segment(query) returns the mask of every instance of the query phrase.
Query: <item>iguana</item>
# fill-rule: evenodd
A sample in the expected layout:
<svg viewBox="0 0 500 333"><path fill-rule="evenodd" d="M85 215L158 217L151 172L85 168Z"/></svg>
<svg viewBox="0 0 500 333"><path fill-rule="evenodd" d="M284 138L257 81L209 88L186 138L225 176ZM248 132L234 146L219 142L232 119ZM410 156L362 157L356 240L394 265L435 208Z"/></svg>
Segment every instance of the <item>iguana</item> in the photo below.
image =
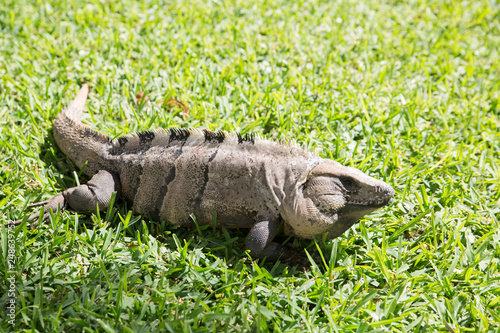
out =
<svg viewBox="0 0 500 333"><path fill-rule="evenodd" d="M160 129L127 135L111 140L108 136L82 124L81 120L89 89L85 84L76 97L59 115L53 123L53 137L62 151L91 178L86 184L66 189L49 200L34 205L44 205L44 220L48 219L49 210L56 211L58 207L82 211L107 210L113 191L127 201L134 212L147 216L154 220L167 220L174 224L184 226L195 225L190 215L194 213L200 225L212 223L215 211L218 226L249 229L246 245L254 257L276 260L288 250L273 240L280 226L284 225L285 234L308 239L326 234L329 239L338 237L363 216L387 204L394 195L394 189L385 182L373 178L355 168L344 166L335 161L321 158L296 145L262 139L256 136L196 129ZM38 212L28 217L28 222L40 219Z"/></svg>

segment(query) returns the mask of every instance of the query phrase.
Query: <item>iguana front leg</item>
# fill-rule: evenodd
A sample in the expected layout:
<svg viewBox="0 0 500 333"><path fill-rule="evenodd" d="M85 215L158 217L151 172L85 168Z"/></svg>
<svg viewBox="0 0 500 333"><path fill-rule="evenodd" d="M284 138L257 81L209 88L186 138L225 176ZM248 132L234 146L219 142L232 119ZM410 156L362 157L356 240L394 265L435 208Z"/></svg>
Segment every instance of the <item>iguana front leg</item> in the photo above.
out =
<svg viewBox="0 0 500 333"><path fill-rule="evenodd" d="M246 241L247 249L251 250L251 255L257 258L263 258L267 257L270 261L276 261L279 259L283 262L291 266L295 266L302 270L310 264L309 260L303 250L300 251L289 245L285 246L275 242L272 242L281 224L281 223L274 221L260 221L251 228Z"/></svg>
<svg viewBox="0 0 500 333"><path fill-rule="evenodd" d="M272 242L280 226L280 223L275 221L259 221L250 230L246 240L246 247L250 250L252 255L258 258L262 258L267 257L269 260L276 261L285 251L284 247L276 242Z"/></svg>
<svg viewBox="0 0 500 333"><path fill-rule="evenodd" d="M86 184L70 188L63 191L50 199L46 201L31 205L29 207L44 206L44 214L41 221L47 220L50 215L50 210L56 213L58 206L62 209L66 207L76 211L95 211L98 207L101 211L107 209L113 192L120 194L120 183L118 177L107 171L101 170L90 179ZM36 212L28 218L28 222L39 219L40 212ZM6 224L9 225L17 225L23 221L22 219ZM35 227L38 222L35 222L30 226Z"/></svg>

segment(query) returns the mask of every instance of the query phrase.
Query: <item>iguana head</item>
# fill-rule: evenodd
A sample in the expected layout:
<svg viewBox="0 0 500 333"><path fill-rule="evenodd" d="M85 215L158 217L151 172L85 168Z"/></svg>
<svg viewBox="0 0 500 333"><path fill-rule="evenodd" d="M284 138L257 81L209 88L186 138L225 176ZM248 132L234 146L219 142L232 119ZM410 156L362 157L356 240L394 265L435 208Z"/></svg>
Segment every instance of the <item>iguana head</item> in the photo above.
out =
<svg viewBox="0 0 500 333"><path fill-rule="evenodd" d="M305 179L296 184L292 194L286 198L283 204L283 217L285 221L285 232L303 238L311 238L315 236L321 236L326 233L330 239L338 237L354 224L361 217L387 204L394 195L394 189L386 183L371 177L356 168L344 166L337 162L325 159L312 169Z"/></svg>

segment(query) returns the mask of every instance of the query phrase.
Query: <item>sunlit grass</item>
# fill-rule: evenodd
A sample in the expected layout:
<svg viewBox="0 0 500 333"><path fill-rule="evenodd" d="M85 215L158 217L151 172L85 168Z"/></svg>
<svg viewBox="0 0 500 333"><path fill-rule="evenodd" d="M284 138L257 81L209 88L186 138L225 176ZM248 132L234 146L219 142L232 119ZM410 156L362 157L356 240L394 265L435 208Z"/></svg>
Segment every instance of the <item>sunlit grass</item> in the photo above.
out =
<svg viewBox="0 0 500 333"><path fill-rule="evenodd" d="M397 191L393 204L365 218L336 241L288 240L312 255L311 267L302 272L279 263L252 262L244 251L245 230L186 229L132 215L121 200L106 213L85 215L68 212L53 216L50 222L32 231L24 225L14 230L15 264L9 272L9 230L1 228L0 261L0 327L6 331L104 331L108 332L193 331L412 331L496 332L500 322L500 199L499 180L500 4L486 1L448 1L380 2L360 1L191 2L123 1L119 2L33 1L9 1L0 7L0 206L2 222L27 216L26 206L77 184L78 172L52 141L51 121L85 81L92 85L85 122L112 137L156 127L198 127L260 133L269 138L296 139L322 155L359 168L392 184ZM189 115L164 103L173 97L188 105ZM13 327L6 308L12 298L17 302ZM135 99L138 92L147 94L151 107ZM8 294L11 276L15 276L15 298Z"/></svg>

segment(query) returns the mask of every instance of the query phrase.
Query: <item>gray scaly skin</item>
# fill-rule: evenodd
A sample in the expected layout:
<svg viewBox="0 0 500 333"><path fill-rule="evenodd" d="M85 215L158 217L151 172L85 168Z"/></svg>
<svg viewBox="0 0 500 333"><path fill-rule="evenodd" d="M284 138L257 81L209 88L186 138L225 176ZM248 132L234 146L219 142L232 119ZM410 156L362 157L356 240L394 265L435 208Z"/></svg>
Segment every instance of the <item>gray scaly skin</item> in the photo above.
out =
<svg viewBox="0 0 500 333"><path fill-rule="evenodd" d="M203 130L172 129L149 131L123 136L115 140L80 123L88 93L88 86L84 85L74 100L55 120L53 126L54 138L61 149L80 169L87 163L83 172L92 177L89 183L65 190L43 204L46 212L42 219L48 219L49 210L56 211L58 206L80 211L106 210L113 192L125 199L136 213L184 226L195 225L189 214L194 213L200 225L212 223L215 211L217 215L217 225L229 228L250 228L246 243L253 256L275 260L281 256L286 259L287 249L273 240L280 226L284 225L285 234L308 239L326 234L329 239L338 237L363 216L387 204L394 194L393 188L384 182L373 178L354 168L344 166L334 161L317 157L302 148L257 138L253 136ZM38 212L27 218L31 221L39 218Z"/></svg>

